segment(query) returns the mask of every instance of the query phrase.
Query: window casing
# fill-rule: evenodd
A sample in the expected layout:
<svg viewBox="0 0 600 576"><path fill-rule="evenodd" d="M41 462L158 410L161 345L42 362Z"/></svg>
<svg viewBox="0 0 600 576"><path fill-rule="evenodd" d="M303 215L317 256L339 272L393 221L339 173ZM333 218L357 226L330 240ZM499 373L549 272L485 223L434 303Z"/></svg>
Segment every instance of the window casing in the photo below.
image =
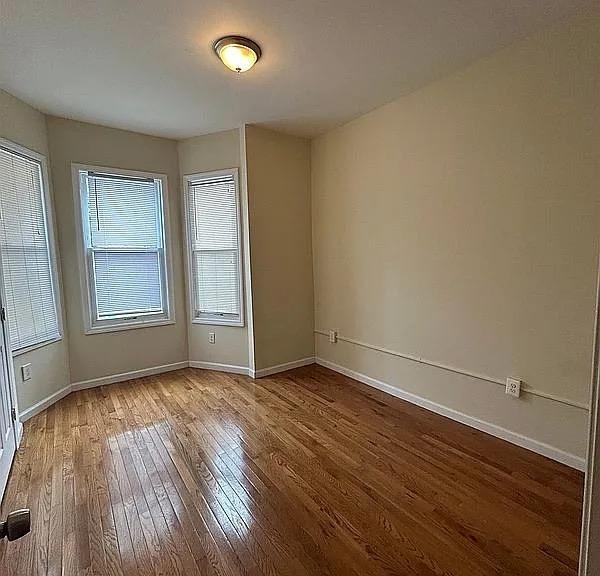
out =
<svg viewBox="0 0 600 576"><path fill-rule="evenodd" d="M174 323L170 258L168 243L167 179L164 175L88 166L73 165L74 187L80 214L78 230L81 278L84 304L85 333L113 331Z"/></svg>
<svg viewBox="0 0 600 576"><path fill-rule="evenodd" d="M57 266L46 161L42 155L0 138L0 249L2 294L8 320L10 344L14 356L62 339L62 318Z"/></svg>
<svg viewBox="0 0 600 576"><path fill-rule="evenodd" d="M237 168L219 171L184 176L184 208L186 224L187 248L188 289L192 323L217 325L244 326L240 209L238 175Z"/></svg>

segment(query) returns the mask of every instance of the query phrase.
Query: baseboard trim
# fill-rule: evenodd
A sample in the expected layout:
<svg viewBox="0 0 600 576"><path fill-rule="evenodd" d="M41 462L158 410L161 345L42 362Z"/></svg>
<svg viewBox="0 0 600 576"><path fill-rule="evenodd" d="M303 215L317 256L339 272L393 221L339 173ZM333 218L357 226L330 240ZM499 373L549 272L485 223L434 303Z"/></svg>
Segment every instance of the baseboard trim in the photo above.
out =
<svg viewBox="0 0 600 576"><path fill-rule="evenodd" d="M552 446L494 424L487 422L405 391L384 382L321 358L315 358L316 363L365 384L423 408L499 438L559 462L568 466L583 471L587 468L585 459Z"/></svg>
<svg viewBox="0 0 600 576"><path fill-rule="evenodd" d="M49 407L56 402L68 395L71 391L71 385L68 385L35 404L29 408L19 413L19 419L21 423L25 422ZM22 429L21 434L22 436Z"/></svg>
<svg viewBox="0 0 600 576"><path fill-rule="evenodd" d="M248 367L242 366L217 363L201 361L189 361L189 367L201 369L218 371L244 375L249 375L250 371Z"/></svg>
<svg viewBox="0 0 600 576"><path fill-rule="evenodd" d="M74 391L92 388L96 387L125 381L158 374L185 368L189 365L187 361L180 362L152 367L144 369L126 372L97 378L83 381L76 382L71 384L71 390Z"/></svg>
<svg viewBox="0 0 600 576"><path fill-rule="evenodd" d="M23 437L24 429L23 421L20 416L19 417L16 424L16 429L17 449L18 449L21 443Z"/></svg>
<svg viewBox="0 0 600 576"><path fill-rule="evenodd" d="M130 380L147 376L154 375L188 367L188 362L184 361L176 363L152 367L140 370L133 371L72 383L66 386L37 403L31 407L19 413L19 420L21 423L25 422L49 407L72 392Z"/></svg>
<svg viewBox="0 0 600 576"><path fill-rule="evenodd" d="M156 366L144 369L126 372L72 383L68 385L27 409L19 413L19 427L18 432L22 436L22 424L49 407L72 392L126 381L190 367L220 371L248 375L249 371L247 367L206 362L188 361L180 362Z"/></svg>
<svg viewBox="0 0 600 576"><path fill-rule="evenodd" d="M258 378L271 375L293 369L316 363L315 362L315 358L316 357L312 356L301 359L277 365L269 367L263 369L255 370L253 376L251 377Z"/></svg>

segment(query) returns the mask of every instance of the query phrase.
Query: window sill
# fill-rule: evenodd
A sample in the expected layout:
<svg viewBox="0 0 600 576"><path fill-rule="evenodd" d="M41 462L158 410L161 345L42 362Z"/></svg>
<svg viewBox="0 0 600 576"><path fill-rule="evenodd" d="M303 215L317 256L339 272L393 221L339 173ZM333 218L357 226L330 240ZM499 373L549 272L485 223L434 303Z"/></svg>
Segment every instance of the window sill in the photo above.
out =
<svg viewBox="0 0 600 576"><path fill-rule="evenodd" d="M198 318L194 317L192 320L192 324L209 325L220 326L243 327L245 326L244 320L236 320L213 318Z"/></svg>
<svg viewBox="0 0 600 576"><path fill-rule="evenodd" d="M33 351L52 344L62 341L63 337L62 335L57 336L57 337L23 348L16 351L12 352L12 357L15 358Z"/></svg>
<svg viewBox="0 0 600 576"><path fill-rule="evenodd" d="M120 324L116 323L107 325L88 327L84 330L85 335L92 335L102 333L116 332L153 327L172 325L176 323L174 317L169 319L155 320L150 321L123 323Z"/></svg>

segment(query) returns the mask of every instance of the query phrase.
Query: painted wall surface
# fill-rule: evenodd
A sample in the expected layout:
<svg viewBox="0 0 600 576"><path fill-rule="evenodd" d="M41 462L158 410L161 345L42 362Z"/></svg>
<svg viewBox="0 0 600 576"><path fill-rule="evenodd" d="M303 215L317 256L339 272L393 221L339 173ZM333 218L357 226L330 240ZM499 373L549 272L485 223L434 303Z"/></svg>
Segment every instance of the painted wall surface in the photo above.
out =
<svg viewBox="0 0 600 576"><path fill-rule="evenodd" d="M313 292L310 190L310 145L307 140L248 125L245 132L246 143L247 179L249 205L255 359L257 370L314 356Z"/></svg>
<svg viewBox="0 0 600 576"><path fill-rule="evenodd" d="M584 404L588 402L592 350L596 263L600 225L600 12L596 11L512 45L456 74L376 110L312 142L312 198L316 326L320 330L336 329L345 337L497 378L518 377L532 388ZM584 457L588 411L528 394L517 400L505 395L502 386L436 369L347 343L328 344L326 336L316 335L316 355L432 401L524 435L579 457Z"/></svg>
<svg viewBox="0 0 600 576"><path fill-rule="evenodd" d="M214 363L245 367L249 365L248 325L247 318L243 327L237 327L201 324L192 324L187 317L188 331L189 360L193 361ZM230 168L241 168L240 134L239 130L232 130L188 139L178 143L179 163L181 176ZM209 344L208 338L209 331L215 333L215 344ZM240 185L243 180L240 176Z"/></svg>
<svg viewBox="0 0 600 576"><path fill-rule="evenodd" d="M68 385L70 381L67 347L67 338L65 334L62 340L15 357L14 364L18 401L18 408L22 412ZM47 157L48 151L46 124L44 115L6 92L0 91L0 137L9 140L33 150ZM32 379L23 382L20 367L28 363L32 363ZM63 309L63 326L65 324Z"/></svg>
<svg viewBox="0 0 600 576"><path fill-rule="evenodd" d="M181 210L177 145L175 141L58 118L49 117L47 121L60 247L62 260L72 382L79 382L110 375L175 363L187 360L187 338L182 257ZM167 174L168 181L171 253L172 257L176 324L142 328L90 335L84 335L83 311L76 241L74 200L71 170L71 163L78 163Z"/></svg>

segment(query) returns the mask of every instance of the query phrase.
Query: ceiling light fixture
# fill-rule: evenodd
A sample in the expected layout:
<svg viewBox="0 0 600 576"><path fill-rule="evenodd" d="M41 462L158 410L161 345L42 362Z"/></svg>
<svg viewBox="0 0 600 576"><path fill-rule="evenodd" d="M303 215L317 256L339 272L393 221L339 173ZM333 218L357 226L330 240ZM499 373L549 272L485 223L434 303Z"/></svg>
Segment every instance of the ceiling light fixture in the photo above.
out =
<svg viewBox="0 0 600 576"><path fill-rule="evenodd" d="M226 36L216 41L213 47L216 54L229 69L238 73L245 72L254 66L261 56L261 49L255 42L247 38L239 36Z"/></svg>

